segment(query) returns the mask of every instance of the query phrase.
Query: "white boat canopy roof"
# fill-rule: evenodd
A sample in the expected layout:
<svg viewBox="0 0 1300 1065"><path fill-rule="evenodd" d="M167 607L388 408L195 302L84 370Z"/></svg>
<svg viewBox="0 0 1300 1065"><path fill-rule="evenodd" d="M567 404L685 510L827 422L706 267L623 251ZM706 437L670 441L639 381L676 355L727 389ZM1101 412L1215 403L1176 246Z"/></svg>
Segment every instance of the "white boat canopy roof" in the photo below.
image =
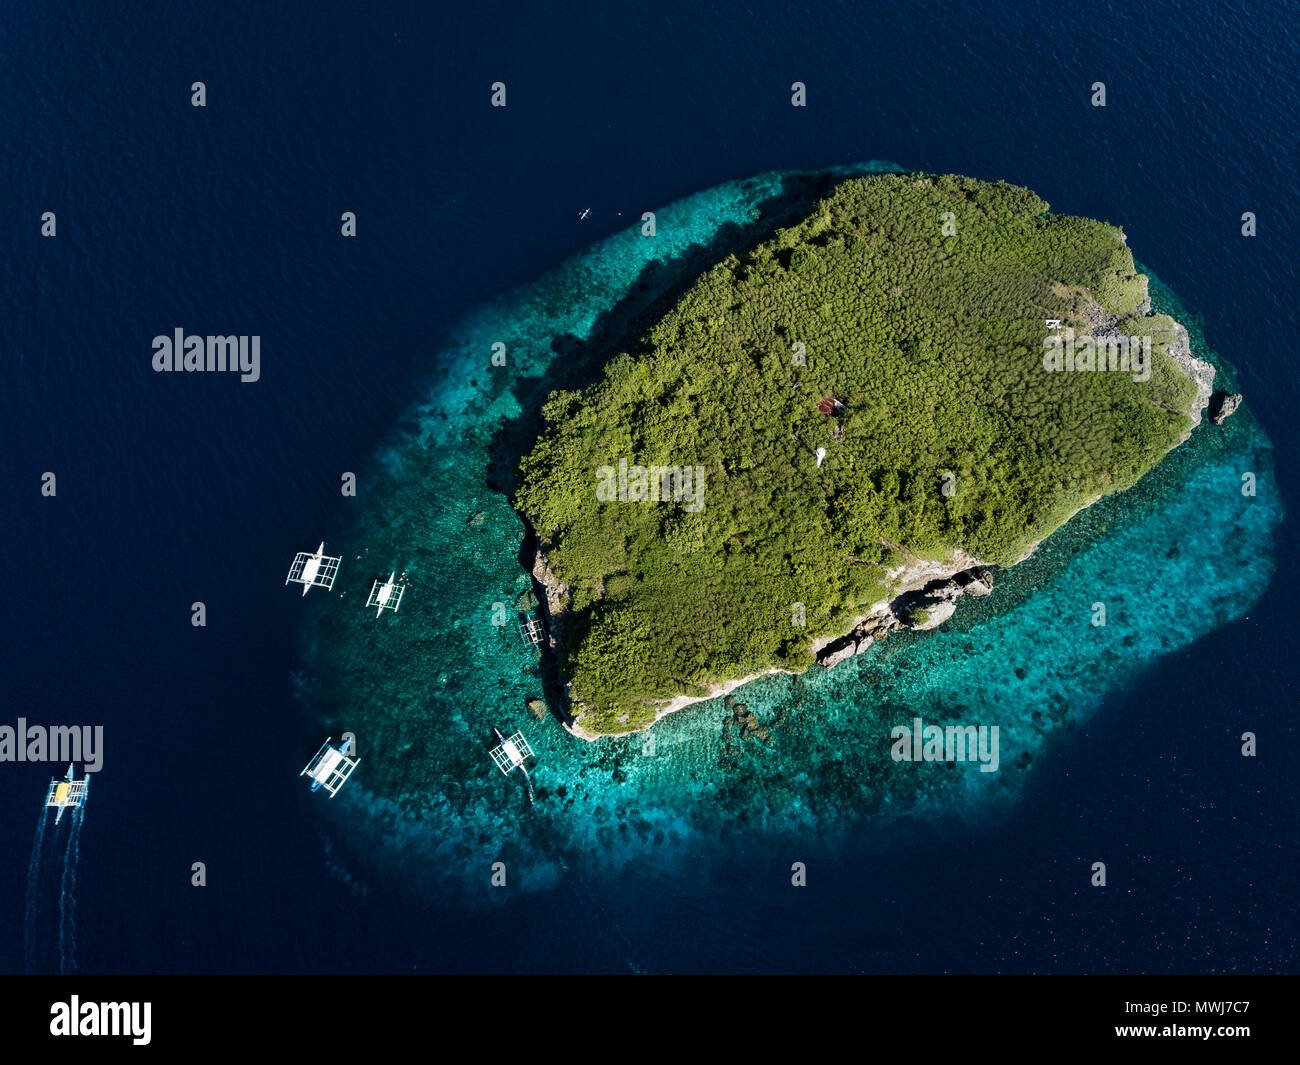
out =
<svg viewBox="0 0 1300 1065"><path fill-rule="evenodd" d="M314 784L325 789L332 798L350 776L360 759L350 757L331 745L328 738L306 767L301 771L300 776L307 775L313 780Z"/></svg>

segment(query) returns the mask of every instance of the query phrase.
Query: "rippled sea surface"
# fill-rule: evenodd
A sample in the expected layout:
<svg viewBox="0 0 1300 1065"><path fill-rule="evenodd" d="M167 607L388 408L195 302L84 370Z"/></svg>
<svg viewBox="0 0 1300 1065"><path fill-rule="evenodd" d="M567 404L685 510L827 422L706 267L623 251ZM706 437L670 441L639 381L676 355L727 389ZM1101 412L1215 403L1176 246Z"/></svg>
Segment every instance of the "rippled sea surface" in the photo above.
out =
<svg viewBox="0 0 1300 1065"><path fill-rule="evenodd" d="M178 4L8 6L0 15L5 382L0 390L5 546L0 578L7 707L3 720L104 726L104 761L78 832L32 839L49 766L0 763L1 969L104 971L1295 970L1298 965L1293 530L1296 376L1292 357L1298 49L1285 5L1135 4L660 4L559 14L543 4L445 11L431 4L235 3L194 11ZM1247 401L1222 431L1200 431L1130 493L1091 508L935 635L894 639L836 670L758 681L724 703L692 706L644 736L585 745L524 707L539 690L531 654L490 612L522 591L517 521L491 473L494 444L565 361L593 354L621 296L762 223L791 174L874 160L1031 186L1056 210L1121 224L1158 294ZM892 762L883 736L911 718L1000 722L1000 772ZM262 336L261 381L152 373L151 338L177 329ZM326 733L356 731L362 765L335 801L308 794L297 774ZM323 540L345 557L337 595L300 598L281 584L290 558ZM486 759L486 726L521 728L535 747L536 806ZM353 598L394 567L412 579L401 614L378 622ZM32 844L80 857L73 878L39 867L36 912L26 908ZM660 212L653 246L634 229L644 210ZM507 109L488 107L493 81L508 83ZM1109 869L1105 892L1088 886L1094 861ZM507 373L488 364L495 342L507 344ZM27 959L19 919L42 932ZM58 237L39 237L44 211L57 213ZM341 212L357 213L357 237L339 235ZM790 107L792 82L806 82L808 107ZM45 471L58 473L57 499L38 493ZM208 887L189 886L193 862L207 863ZM1089 106L1093 82L1107 83L1107 107ZM1258 757L1240 756L1245 731L1258 734ZM1109 603L1105 628L1089 624L1095 601ZM207 84L207 108L189 106L196 80ZM359 474L356 499L338 491L347 471ZM190 625L192 602L206 603L208 626ZM806 864L807 888L790 886L792 863ZM59 945L60 903L76 927ZM488 885L500 859L510 886Z"/></svg>

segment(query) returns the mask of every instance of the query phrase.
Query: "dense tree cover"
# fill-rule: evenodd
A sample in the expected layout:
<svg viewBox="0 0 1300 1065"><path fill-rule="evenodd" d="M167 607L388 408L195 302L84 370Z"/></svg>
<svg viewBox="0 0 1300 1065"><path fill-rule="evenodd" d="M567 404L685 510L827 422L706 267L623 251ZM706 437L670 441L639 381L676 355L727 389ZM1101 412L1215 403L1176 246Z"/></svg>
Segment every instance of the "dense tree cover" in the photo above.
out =
<svg viewBox="0 0 1300 1065"><path fill-rule="evenodd" d="M1131 485L1186 432L1194 385L1165 351L1175 332L1171 319L1137 315L1145 287L1117 230L1098 221L1049 215L1046 204L1027 189L957 177L889 174L846 180L801 221L742 257L731 256L705 274L631 352L619 354L591 388L553 393L544 409L548 429L523 461L516 505L539 533L554 572L573 589L572 613L563 663L593 731L622 731L653 719L653 702L776 666L798 670L812 663L811 638L842 633L869 606L890 594L887 571L915 558L946 558L957 547L990 564L1009 565L1093 498ZM1046 372L1042 361L1049 317L1085 335L1103 320L1127 333L1152 336L1153 372L1145 383L1119 372ZM597 469L622 460L645 466L704 467L703 509L692 514L679 504L597 499ZM828 394L846 407L830 419L815 407ZM956 232L945 236L945 212Z"/></svg>

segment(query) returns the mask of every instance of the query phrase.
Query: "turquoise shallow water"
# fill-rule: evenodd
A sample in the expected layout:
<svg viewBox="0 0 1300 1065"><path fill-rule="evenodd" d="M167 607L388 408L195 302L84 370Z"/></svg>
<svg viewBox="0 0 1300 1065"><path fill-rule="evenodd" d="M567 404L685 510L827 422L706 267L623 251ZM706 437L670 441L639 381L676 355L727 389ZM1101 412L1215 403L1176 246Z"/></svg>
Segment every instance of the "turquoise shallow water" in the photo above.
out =
<svg viewBox="0 0 1300 1065"><path fill-rule="evenodd" d="M535 659L514 631L514 601L530 584L518 557L524 530L503 492L488 487L491 455L561 359L601 330L604 315L647 278L646 270L710 244L724 227L761 227L788 179L767 175L710 190L659 210L655 239L640 237L639 222L531 285L477 310L452 330L429 395L395 431L362 481L350 527L330 541L345 557L337 592L364 599L371 575L404 569L412 582L400 615L380 619L336 597L321 597L309 628L299 695L315 731L356 733L363 761L354 779L328 808L345 851L431 882L480 891L492 861L504 860L515 885L537 891L569 883L574 871L608 874L631 868L668 878L686 860L697 870L720 845L732 855L763 839L887 848L881 829L905 817L934 824L979 821L1009 809L1032 772L1051 772L1053 750L1147 664L1247 614L1272 576L1272 529L1282 517L1269 442L1246 408L1220 429L1204 425L1134 489L1087 509L1013 570L1000 573L992 597L962 600L952 621L932 634L900 634L834 670L765 678L738 691L733 699L755 715L756 730L742 731L732 701L703 702L662 720L650 733L586 744L524 706L543 691ZM926 722L998 725L1000 769L982 774L974 764L894 762L889 730L916 717ZM490 725L525 732L535 750L536 806L529 806L522 779L501 777L487 758ZM1231 371L1207 351L1195 320L1155 281L1153 304L1189 326L1195 353L1220 365L1219 387L1231 386ZM505 344L506 366L489 364L496 343ZM1242 495L1244 472L1256 475L1256 495ZM1093 625L1096 603L1105 603L1106 625Z"/></svg>

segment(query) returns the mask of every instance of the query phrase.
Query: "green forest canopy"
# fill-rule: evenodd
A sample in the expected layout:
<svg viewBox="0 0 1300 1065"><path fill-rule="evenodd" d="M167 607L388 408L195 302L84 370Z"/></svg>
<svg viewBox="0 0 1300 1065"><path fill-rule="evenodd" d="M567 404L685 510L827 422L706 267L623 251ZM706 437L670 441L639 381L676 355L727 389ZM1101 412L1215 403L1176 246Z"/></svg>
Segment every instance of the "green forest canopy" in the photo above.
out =
<svg viewBox="0 0 1300 1065"><path fill-rule="evenodd" d="M583 390L553 392L544 407L547 429L523 461L516 505L538 533L554 573L572 589L563 668L574 684L584 727L597 732L623 732L654 720L654 702L776 667L799 671L812 663L811 638L841 635L858 615L890 593L886 571L910 558L948 558L957 547L989 564L1010 565L1093 498L1132 485L1187 431L1194 384L1165 351L1175 334L1172 319L1138 313L1146 288L1117 229L1089 219L1049 215L1047 205L1028 189L960 177L886 174L846 180L801 221L740 258L732 255L705 273L633 351L613 358L600 381ZM1119 372L1047 372L1042 365L1048 318L1086 334L1105 318L1123 333L1153 338L1150 381ZM704 468L703 507L597 499L597 469L630 464ZM831 394L845 406L834 418L818 413L817 401Z"/></svg>

